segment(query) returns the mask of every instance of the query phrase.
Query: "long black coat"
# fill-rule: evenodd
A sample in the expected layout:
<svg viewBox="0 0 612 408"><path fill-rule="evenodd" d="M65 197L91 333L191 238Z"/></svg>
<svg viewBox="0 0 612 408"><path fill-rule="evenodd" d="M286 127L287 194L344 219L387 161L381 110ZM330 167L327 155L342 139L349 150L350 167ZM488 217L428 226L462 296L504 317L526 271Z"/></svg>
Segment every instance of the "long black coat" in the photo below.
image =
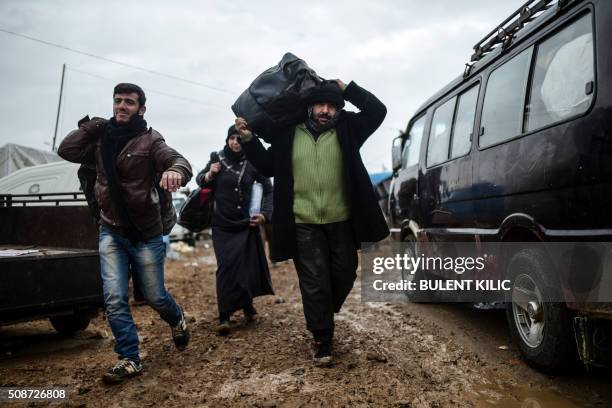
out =
<svg viewBox="0 0 612 408"><path fill-rule="evenodd" d="M212 219L212 225L222 227L226 229L242 229L248 227L249 221L249 206L251 199L252 187L255 180L261 184L263 189L261 212L269 223L273 215L273 208L272 195L273 187L269 179L258 171L251 163L247 162L245 170L242 178L239 193L237 182L238 176L227 171L224 165L214 179L209 183L205 182L205 174L209 171L217 152L212 152L210 160L205 167L196 177L196 181L200 187L212 187L214 191L215 208ZM232 165L236 170L240 169L240 162L235 162L226 157L226 163Z"/></svg>
<svg viewBox="0 0 612 408"><path fill-rule="evenodd" d="M216 273L217 300L220 313L229 313L250 306L254 297L274 294L268 266L259 228L249 226L249 207L254 180L260 182L263 189L263 200L260 212L270 221L272 214L272 185L269 179L261 175L248 161L239 186L238 182L239 176L228 170L224 164L211 183L205 183L204 176L210 168L214 155L211 155L211 160L196 179L200 187L212 187L214 192L214 210L212 220L212 232L213 246L218 266ZM233 161L226 157L225 163L232 166L234 170L239 170L245 158L239 161Z"/></svg>
<svg viewBox="0 0 612 408"><path fill-rule="evenodd" d="M388 236L389 231L368 174L360 155L359 150L368 137L379 127L386 115L386 107L371 93L352 82L344 90L344 98L359 109L360 113L340 111L336 129L338 139L343 156L343 167L351 214L351 223L357 248L363 242L377 242ZM267 140L271 140L271 145L267 150L257 138L243 144L243 149L248 159L263 175L274 178L274 193L273 197L274 213L272 245L272 260L279 261L292 258L296 252L295 223L293 209L293 195L292 152L295 126L277 130L273 135L265 135Z"/></svg>

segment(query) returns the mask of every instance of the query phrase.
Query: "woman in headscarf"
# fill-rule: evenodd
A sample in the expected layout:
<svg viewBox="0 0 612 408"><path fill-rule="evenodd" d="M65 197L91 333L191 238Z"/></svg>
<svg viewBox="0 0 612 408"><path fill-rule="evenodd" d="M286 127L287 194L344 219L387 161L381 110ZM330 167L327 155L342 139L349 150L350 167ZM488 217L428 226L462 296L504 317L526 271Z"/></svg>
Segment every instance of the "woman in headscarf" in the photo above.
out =
<svg viewBox="0 0 612 408"><path fill-rule="evenodd" d="M226 336L230 331L230 315L242 308L246 322L252 322L256 313L252 302L254 297L274 294L262 240L260 234L259 225L272 220L272 197L273 189L270 180L262 175L246 160L240 144L239 135L233 125L228 130L225 146L222 151L211 153L211 159L204 169L198 174L196 181L202 187L213 188L212 240L218 267L216 273L216 285L219 316L218 333ZM250 214L251 197L255 180L263 186L263 198L259 209Z"/></svg>

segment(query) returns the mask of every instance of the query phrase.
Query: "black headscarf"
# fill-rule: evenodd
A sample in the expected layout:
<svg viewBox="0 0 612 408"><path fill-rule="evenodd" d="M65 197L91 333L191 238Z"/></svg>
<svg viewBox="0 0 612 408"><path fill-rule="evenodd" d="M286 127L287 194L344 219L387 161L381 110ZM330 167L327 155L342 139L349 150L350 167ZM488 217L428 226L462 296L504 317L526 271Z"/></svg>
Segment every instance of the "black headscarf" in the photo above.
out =
<svg viewBox="0 0 612 408"><path fill-rule="evenodd" d="M109 187L112 201L115 211L120 218L122 227L130 240L135 243L143 240L141 231L131 218L121 190L119 178L117 173L116 160L119 154L131 139L147 131L147 123L142 116L135 114L130 119L128 123L124 124L118 124L113 116L106 127L101 146L101 152L103 164Z"/></svg>
<svg viewBox="0 0 612 408"><path fill-rule="evenodd" d="M227 136L225 142L226 142L223 150L224 152L224 156L230 160L234 162L238 162L244 159L244 153L242 149L238 152L233 151L229 146L228 141L229 143L229 138L233 135L240 136L234 125L233 125L228 128Z"/></svg>

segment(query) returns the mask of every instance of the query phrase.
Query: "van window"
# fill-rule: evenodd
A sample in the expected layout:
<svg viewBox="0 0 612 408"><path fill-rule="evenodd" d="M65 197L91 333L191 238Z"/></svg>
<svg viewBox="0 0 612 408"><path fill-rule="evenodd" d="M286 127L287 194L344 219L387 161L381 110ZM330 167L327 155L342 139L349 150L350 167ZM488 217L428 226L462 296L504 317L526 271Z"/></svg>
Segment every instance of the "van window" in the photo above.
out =
<svg viewBox="0 0 612 408"><path fill-rule="evenodd" d="M448 157L450 137L456 97L446 102L435 110L433 116L428 144L427 157L427 165L430 166L446 161Z"/></svg>
<svg viewBox="0 0 612 408"><path fill-rule="evenodd" d="M420 147L425 125L425 115L424 115L413 123L410 129L409 133L409 137L405 144L402 156L402 168L406 168L413 165L417 164L419 159Z"/></svg>
<svg viewBox="0 0 612 408"><path fill-rule="evenodd" d="M464 155L470 151L471 143L471 136L473 131L479 86L475 86L460 95L457 104L457 110L453 127L451 150L451 158L458 157Z"/></svg>
<svg viewBox="0 0 612 408"><path fill-rule="evenodd" d="M530 93L530 100L525 111L526 130L530 131L565 119L586 112L590 105L593 98L594 72L594 58L591 16L589 13L538 45L537 54Z"/></svg>
<svg viewBox="0 0 612 408"><path fill-rule="evenodd" d="M485 98L482 111L481 132L479 143L481 147L489 146L519 135L522 131L525 90L533 47L530 47L505 63L490 74L486 88Z"/></svg>

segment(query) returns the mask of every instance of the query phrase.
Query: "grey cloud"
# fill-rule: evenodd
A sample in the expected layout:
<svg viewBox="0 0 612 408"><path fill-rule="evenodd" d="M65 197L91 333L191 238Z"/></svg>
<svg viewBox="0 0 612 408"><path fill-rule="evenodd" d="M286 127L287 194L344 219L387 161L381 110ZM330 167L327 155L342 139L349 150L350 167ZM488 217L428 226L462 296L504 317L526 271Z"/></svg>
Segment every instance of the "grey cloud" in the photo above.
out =
<svg viewBox="0 0 612 408"><path fill-rule="evenodd" d="M109 117L111 111L111 90L115 81L133 81L149 90L147 122L162 132L170 145L183 152L198 169L204 165L211 151L221 147L226 127L234 120L229 106L257 74L278 61L284 52L291 51L302 57L323 76L355 81L375 93L388 106L389 114L383 125L361 150L370 171L378 171L390 162L390 141L406 123L416 108L433 93L459 74L475 42L521 4L522 0L502 2L478 1L312 1L304 2L270 1L190 1L176 2L154 1L141 2L31 1L4 0L0 4L0 27L93 53L216 86L233 92L228 94L130 69L0 33L0 47L3 51L0 67L0 82L4 91L0 106L0 144L11 142L42 148L51 140L56 112L61 64L110 79L103 80L69 70L65 90L66 96L60 129L60 139L86 114ZM203 102L189 102L153 92L154 90Z"/></svg>

